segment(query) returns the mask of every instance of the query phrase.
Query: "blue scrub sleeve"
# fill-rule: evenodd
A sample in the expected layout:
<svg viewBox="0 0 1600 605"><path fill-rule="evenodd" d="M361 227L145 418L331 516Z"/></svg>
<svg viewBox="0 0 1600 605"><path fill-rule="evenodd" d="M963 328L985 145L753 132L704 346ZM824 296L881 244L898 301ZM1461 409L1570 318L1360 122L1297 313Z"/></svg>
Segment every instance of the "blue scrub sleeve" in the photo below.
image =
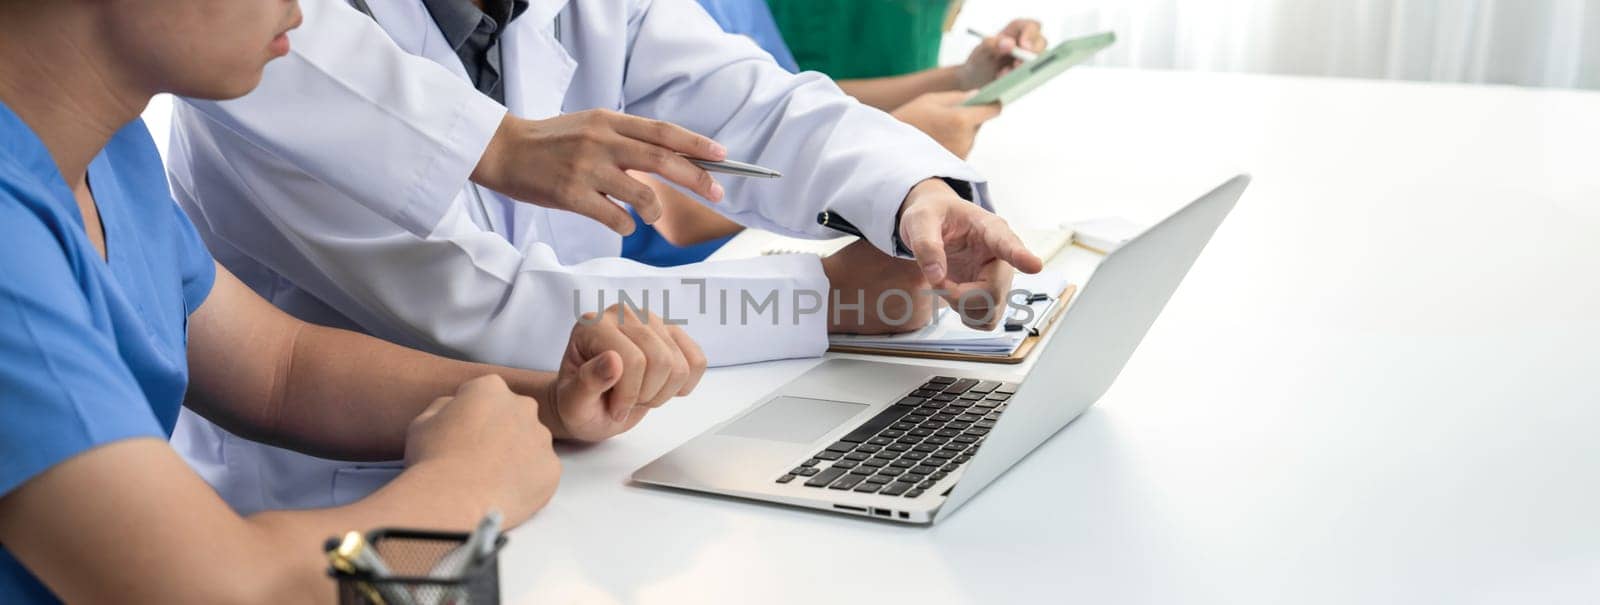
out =
<svg viewBox="0 0 1600 605"><path fill-rule="evenodd" d="M174 201L172 209L176 216L175 223L179 242L180 271L186 315L191 314L198 310L208 296L215 282L217 268L214 258L206 247L189 218Z"/></svg>
<svg viewBox="0 0 1600 605"><path fill-rule="evenodd" d="M116 134L108 145L106 153L117 157L112 167L126 185L131 204L166 204L172 214L172 222L151 221L147 226L152 230L142 235L142 243L150 254L172 259L176 263L181 281L186 315L194 313L208 296L215 279L216 264L189 217L171 197L163 163L150 132L141 118L133 121Z"/></svg>
<svg viewBox="0 0 1600 605"><path fill-rule="evenodd" d="M166 438L128 367L123 363L111 338L94 326L87 297L105 295L86 291L74 280L74 267L62 250L62 244L36 215L0 191L0 225L5 236L0 242L0 329L0 497L37 475L75 455L107 443L134 437Z"/></svg>
<svg viewBox="0 0 1600 605"><path fill-rule="evenodd" d="M776 63L791 73L799 73L799 67L783 38L778 26L765 0L698 0L699 4L721 27L725 32L747 36L772 56Z"/></svg>

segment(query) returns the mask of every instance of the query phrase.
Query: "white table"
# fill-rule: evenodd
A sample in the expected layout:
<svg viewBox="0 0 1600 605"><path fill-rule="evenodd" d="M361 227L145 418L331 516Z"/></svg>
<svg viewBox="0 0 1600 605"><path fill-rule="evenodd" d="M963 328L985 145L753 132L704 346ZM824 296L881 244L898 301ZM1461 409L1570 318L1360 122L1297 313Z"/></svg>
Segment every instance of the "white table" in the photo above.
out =
<svg viewBox="0 0 1600 605"><path fill-rule="evenodd" d="M629 485L632 470L749 405L753 397L809 368L814 359L713 370L693 397L677 401L628 435L588 449L564 449L564 481L553 503L514 535L500 565L507 603L996 602L1157 603L1596 603L1600 590L1600 94L1252 76L1080 69L1013 107L985 129L973 160L991 178L1009 219L1040 224L1113 213L1151 221L1242 167L1257 177L1107 397L937 528L916 528Z"/></svg>

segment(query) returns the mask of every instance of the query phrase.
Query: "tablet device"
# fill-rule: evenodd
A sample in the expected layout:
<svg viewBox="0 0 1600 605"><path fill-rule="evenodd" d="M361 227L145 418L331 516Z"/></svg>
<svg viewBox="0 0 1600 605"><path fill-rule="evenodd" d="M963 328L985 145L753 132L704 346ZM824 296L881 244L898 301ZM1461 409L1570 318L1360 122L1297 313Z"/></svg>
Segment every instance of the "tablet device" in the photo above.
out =
<svg viewBox="0 0 1600 605"><path fill-rule="evenodd" d="M1050 49L1035 60L1023 63L1008 73L985 86L963 104L969 106L981 105L998 102L1004 105L1009 104L1071 67L1085 61L1114 42L1116 37L1112 31L1083 37L1067 40Z"/></svg>

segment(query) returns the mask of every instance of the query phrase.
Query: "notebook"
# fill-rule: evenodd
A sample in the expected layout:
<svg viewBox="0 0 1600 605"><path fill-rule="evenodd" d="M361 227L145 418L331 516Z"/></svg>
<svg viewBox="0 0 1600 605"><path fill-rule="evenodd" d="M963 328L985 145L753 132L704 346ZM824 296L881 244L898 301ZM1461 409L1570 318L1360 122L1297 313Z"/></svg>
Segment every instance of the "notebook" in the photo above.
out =
<svg viewBox="0 0 1600 605"><path fill-rule="evenodd" d="M709 257L708 261L725 260L784 254L811 254L819 256L828 256L856 240L854 236L815 240L788 237L757 229L746 229L725 244ZM1066 228L1056 229L1020 229L1016 231L1027 248L1042 260L1047 262L1072 241L1073 231Z"/></svg>

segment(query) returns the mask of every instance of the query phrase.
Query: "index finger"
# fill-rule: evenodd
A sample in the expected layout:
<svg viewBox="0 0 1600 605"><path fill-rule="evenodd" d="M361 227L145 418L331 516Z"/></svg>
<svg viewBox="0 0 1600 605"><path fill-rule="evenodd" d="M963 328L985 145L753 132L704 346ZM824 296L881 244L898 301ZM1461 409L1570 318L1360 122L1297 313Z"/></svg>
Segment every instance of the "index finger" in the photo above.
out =
<svg viewBox="0 0 1600 605"><path fill-rule="evenodd" d="M992 220L984 221L979 224L984 242L997 258L1025 273L1034 274L1042 270L1043 262L1027 248L1003 220L995 216Z"/></svg>
<svg viewBox="0 0 1600 605"><path fill-rule="evenodd" d="M623 361L623 370L622 375L607 394L607 408L611 413L613 421L625 420L627 412L633 408L639 397L645 377L646 363L645 354L626 337L617 331L618 337L610 349L620 355Z"/></svg>
<svg viewBox="0 0 1600 605"><path fill-rule="evenodd" d="M690 367L690 376L677 395L683 396L692 393L704 374L707 364L707 359L700 346L678 326L669 326L669 333L684 355Z"/></svg>
<svg viewBox="0 0 1600 605"><path fill-rule="evenodd" d="M619 150L619 157L626 168L645 170L659 175L667 180L684 186L708 201L716 202L722 199L725 192L708 171L692 162L685 156L667 151L646 143L637 142L627 144Z"/></svg>
<svg viewBox="0 0 1600 605"><path fill-rule="evenodd" d="M454 400L452 396L441 396L434 400L414 418L414 422L425 422L435 416Z"/></svg>
<svg viewBox="0 0 1600 605"><path fill-rule="evenodd" d="M695 158L717 161L726 159L726 150L722 145L707 137L698 134L672 123L626 115L619 115L614 127L617 132L625 136Z"/></svg>
<svg viewBox="0 0 1600 605"><path fill-rule="evenodd" d="M484 397L497 396L511 394L511 390L503 377L497 374L488 374L463 382L457 389L456 396L463 398Z"/></svg>
<svg viewBox="0 0 1600 605"><path fill-rule="evenodd" d="M1041 25L1039 21L1031 19L1017 19L1008 24L1002 34L1008 34L1015 39L1022 48L1036 52L1045 50L1046 42L1041 33Z"/></svg>
<svg viewBox="0 0 1600 605"><path fill-rule="evenodd" d="M666 343L652 328L646 317L641 317L636 321L630 321L621 326L622 333L629 338L644 356L642 372L638 392L630 403L636 405L649 405L655 401L669 381L672 369L671 362L675 349Z"/></svg>

